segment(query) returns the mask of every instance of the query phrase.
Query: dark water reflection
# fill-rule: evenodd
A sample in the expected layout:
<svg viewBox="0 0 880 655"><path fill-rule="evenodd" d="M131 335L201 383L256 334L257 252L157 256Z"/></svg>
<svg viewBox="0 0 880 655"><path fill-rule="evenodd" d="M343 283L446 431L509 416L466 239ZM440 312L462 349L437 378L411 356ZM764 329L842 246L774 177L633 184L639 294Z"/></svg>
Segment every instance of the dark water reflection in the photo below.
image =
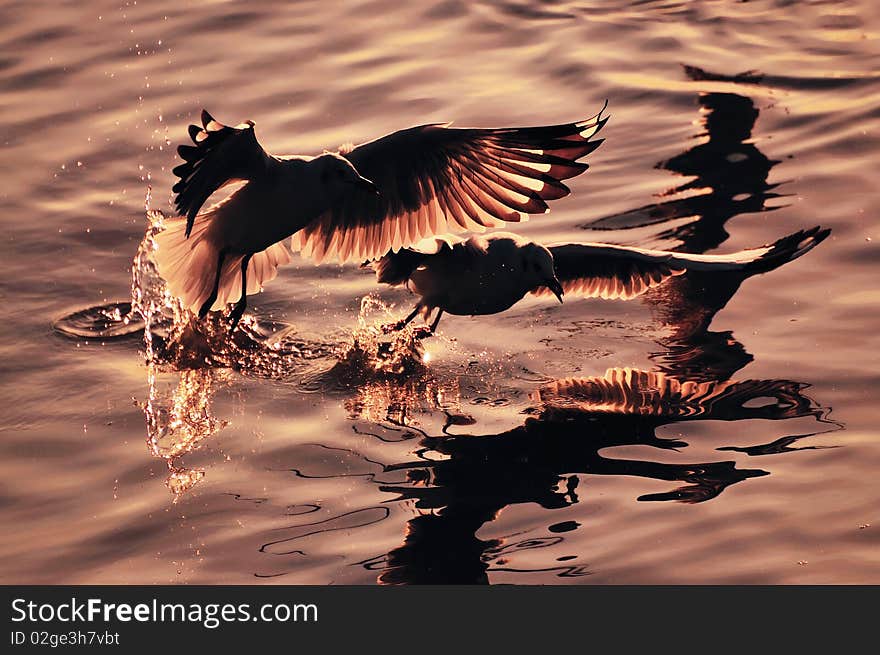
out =
<svg viewBox="0 0 880 655"><path fill-rule="evenodd" d="M713 499L731 485L770 473L764 469L738 468L733 460L678 464L604 456L600 451L625 445L641 445L663 450L684 450L688 443L656 436L658 427L694 420L740 421L750 419L781 420L823 416L823 409L802 392L802 384L783 380L748 380L730 383L694 382L636 370L615 370L598 379L570 379L553 382L538 393L542 406L522 426L496 435L465 435L426 437L421 442L420 460L387 466L385 471L406 470L407 486L384 485L381 489L415 501L415 507L424 513L408 521L404 544L381 558L365 563L370 569L381 569L380 583L488 583L487 571L499 566L504 571L505 540L480 540L475 533L510 504L534 503L551 510L590 500L588 494L578 494L579 474L594 476L629 476L682 483L668 491L641 495L638 501L675 501L695 504ZM562 575L574 575L574 567L554 567ZM751 448L750 454L770 449L772 445ZM785 440L790 445L802 437L789 435ZM760 398L761 406L749 405Z"/></svg>
<svg viewBox="0 0 880 655"><path fill-rule="evenodd" d="M672 249L683 252L702 253L717 247L728 239L725 223L738 214L772 211L780 206L768 207L767 202L781 196L775 191L779 184L768 184L769 171L780 162L768 159L750 139L759 113L752 98L729 92L706 92L698 95L701 123L704 131L695 136L705 141L682 153L658 163L655 167L691 178L668 191L663 195L686 195L682 198L656 203L618 214L604 217L584 224L584 228L615 230L657 225L656 238L677 240L680 244ZM692 68L685 67L691 78L705 79L706 73ZM671 228L664 225L679 219L688 219Z"/></svg>

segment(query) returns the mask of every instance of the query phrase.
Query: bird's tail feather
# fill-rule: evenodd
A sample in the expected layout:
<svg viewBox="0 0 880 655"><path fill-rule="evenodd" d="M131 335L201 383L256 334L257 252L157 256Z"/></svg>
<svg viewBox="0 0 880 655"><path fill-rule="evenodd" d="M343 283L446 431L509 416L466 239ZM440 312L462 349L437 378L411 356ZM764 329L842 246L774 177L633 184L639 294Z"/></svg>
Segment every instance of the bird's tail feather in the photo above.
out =
<svg viewBox="0 0 880 655"><path fill-rule="evenodd" d="M757 248L721 255L676 254L671 262L681 264L689 271L741 271L751 274L767 272L803 255L820 243L832 232L818 226L807 230L802 230L782 238L771 244Z"/></svg>
<svg viewBox="0 0 880 655"><path fill-rule="evenodd" d="M220 250L206 234L211 219L210 215L196 217L190 237L185 238L186 218L167 219L165 230L155 236L157 247L153 257L159 273L165 281L169 292L180 299L184 306L196 313L210 296L214 282ZM259 292L266 283L276 277L278 267L291 261L290 251L280 242L260 252L254 254L249 262L247 280L247 293L251 295ZM241 292L241 271L242 255L227 255L224 259L216 300L210 310L218 310L239 299Z"/></svg>

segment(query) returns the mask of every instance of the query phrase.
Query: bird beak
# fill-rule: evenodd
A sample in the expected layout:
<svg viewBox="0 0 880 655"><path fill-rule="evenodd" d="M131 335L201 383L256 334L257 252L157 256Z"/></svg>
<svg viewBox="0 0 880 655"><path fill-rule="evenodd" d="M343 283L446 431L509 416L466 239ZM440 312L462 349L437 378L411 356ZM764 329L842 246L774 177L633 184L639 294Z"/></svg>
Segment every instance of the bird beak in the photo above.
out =
<svg viewBox="0 0 880 655"><path fill-rule="evenodd" d="M558 279L555 277L546 281L546 286L552 291L559 301L561 303L563 303L564 290L561 284Z"/></svg>
<svg viewBox="0 0 880 655"><path fill-rule="evenodd" d="M356 181L354 181L354 184L365 191L377 196L381 195L379 190L374 183L370 180L361 176L360 175Z"/></svg>

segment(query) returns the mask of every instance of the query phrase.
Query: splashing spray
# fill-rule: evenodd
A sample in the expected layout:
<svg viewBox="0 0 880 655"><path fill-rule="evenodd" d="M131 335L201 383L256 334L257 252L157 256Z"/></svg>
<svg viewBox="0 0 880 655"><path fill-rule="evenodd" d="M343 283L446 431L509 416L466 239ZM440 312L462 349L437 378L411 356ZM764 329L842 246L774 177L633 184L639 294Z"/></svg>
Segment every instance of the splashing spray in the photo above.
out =
<svg viewBox="0 0 880 655"><path fill-rule="evenodd" d="M144 323L144 357L147 368L148 393L146 402L142 404L147 430L147 444L149 451L154 457L166 459L170 470L174 471L172 459L164 456L159 441L169 428L167 413L160 408L157 380L159 360L154 339L154 331L158 325L168 323L169 313L172 317L171 332L184 323L185 310L167 290L164 282L157 270L151 254L158 248L154 237L165 229L164 216L161 211L149 209L151 191L148 187L146 200L148 225L132 264L131 301L131 316L140 316Z"/></svg>

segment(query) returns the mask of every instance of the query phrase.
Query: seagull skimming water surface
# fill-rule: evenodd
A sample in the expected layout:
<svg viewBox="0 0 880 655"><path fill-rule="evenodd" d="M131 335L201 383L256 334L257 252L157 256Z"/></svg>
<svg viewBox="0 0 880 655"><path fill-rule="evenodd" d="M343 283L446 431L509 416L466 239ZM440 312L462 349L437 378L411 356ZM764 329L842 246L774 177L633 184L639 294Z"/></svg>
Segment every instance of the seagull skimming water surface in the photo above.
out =
<svg viewBox="0 0 880 655"><path fill-rule="evenodd" d="M663 284L670 278L690 272L737 275L744 278L771 270L806 253L827 237L831 230L816 227L792 234L769 245L729 254L689 254L602 243L568 243L544 246L514 234L499 232L486 236L474 236L468 239L445 236L429 238L411 248L389 253L373 264L379 282L394 286L405 285L419 297L414 309L405 319L385 327L387 331L401 329L421 313L427 318L436 309L437 313L426 335L435 330L443 312L458 315L482 315L498 313L510 308L530 292L537 295L554 294L562 303L564 293L578 297L629 300Z"/></svg>

